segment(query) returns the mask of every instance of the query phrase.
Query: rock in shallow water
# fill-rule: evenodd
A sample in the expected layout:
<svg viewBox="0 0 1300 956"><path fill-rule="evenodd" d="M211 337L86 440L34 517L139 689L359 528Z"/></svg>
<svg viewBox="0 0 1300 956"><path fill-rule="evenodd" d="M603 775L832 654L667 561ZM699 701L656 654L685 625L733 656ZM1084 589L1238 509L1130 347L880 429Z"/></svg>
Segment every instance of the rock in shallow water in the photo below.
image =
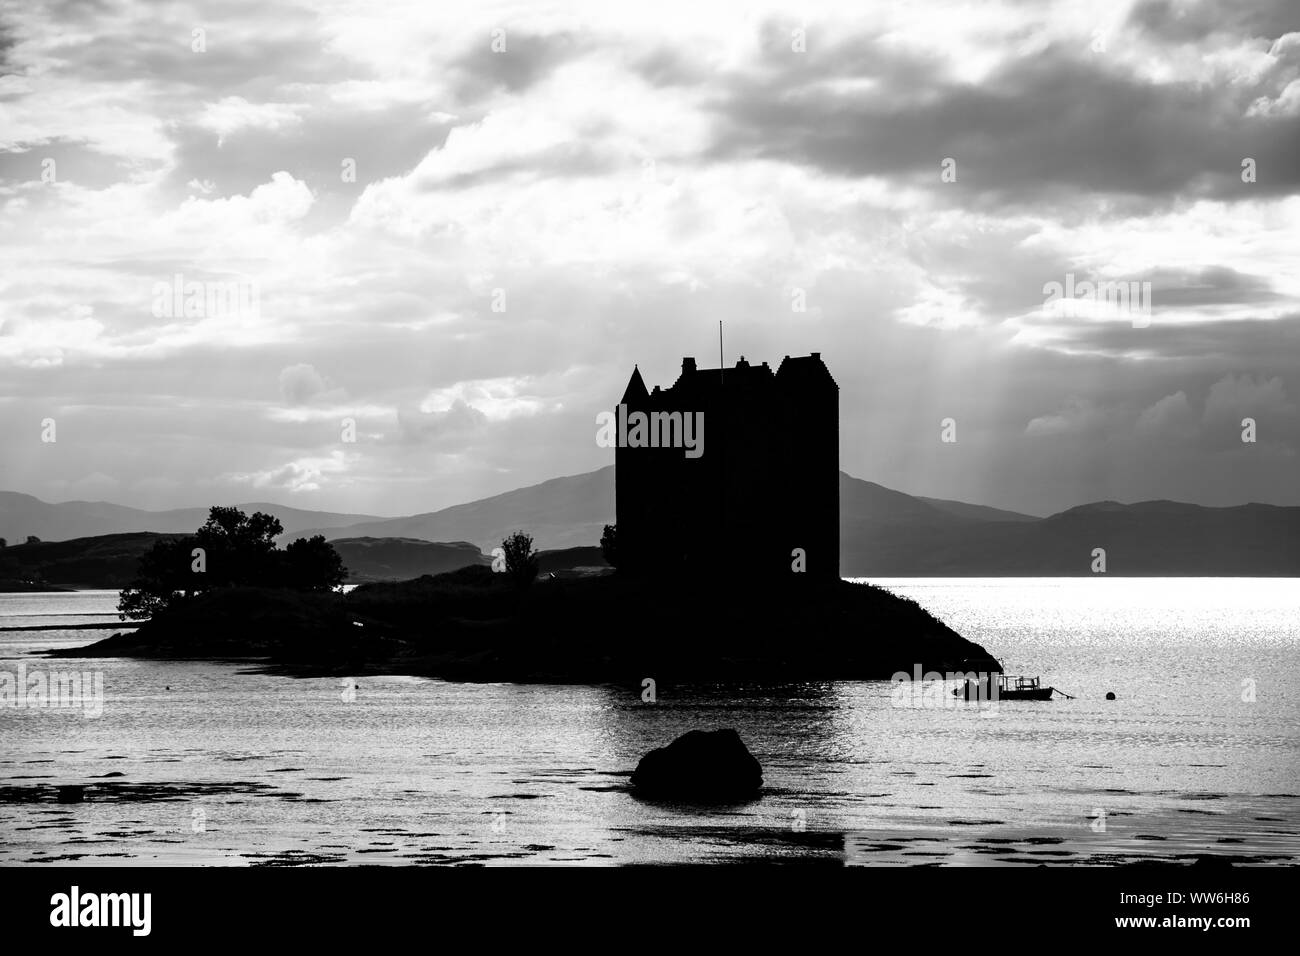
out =
<svg viewBox="0 0 1300 956"><path fill-rule="evenodd" d="M679 737L666 747L654 749L642 758L631 778L631 783L639 795L656 798L711 802L743 800L755 798L763 785L761 765L750 753L734 728L712 731L691 731Z"/></svg>

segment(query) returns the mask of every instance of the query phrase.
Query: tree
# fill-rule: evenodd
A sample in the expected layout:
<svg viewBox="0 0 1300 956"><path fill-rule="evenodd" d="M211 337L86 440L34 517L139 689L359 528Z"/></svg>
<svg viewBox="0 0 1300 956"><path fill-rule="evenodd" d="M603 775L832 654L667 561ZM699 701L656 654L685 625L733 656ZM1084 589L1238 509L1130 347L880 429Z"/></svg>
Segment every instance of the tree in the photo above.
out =
<svg viewBox="0 0 1300 956"><path fill-rule="evenodd" d="M136 577L119 595L118 612L123 619L145 619L165 608L179 597L187 597L203 589L206 584L201 575L192 569L192 555L196 538L188 536L174 539L159 539L140 559Z"/></svg>
<svg viewBox="0 0 1300 956"><path fill-rule="evenodd" d="M0 549L7 547L7 541L4 537L0 537Z"/></svg>
<svg viewBox="0 0 1300 956"><path fill-rule="evenodd" d="M233 507L212 507L207 522L194 534L195 546L204 550L208 586L226 585L235 586L259 584L276 587L279 569L275 538L284 532L281 523L273 515L257 512L250 517Z"/></svg>
<svg viewBox="0 0 1300 956"><path fill-rule="evenodd" d="M345 582L347 573L341 557L332 545L328 543L323 535L316 535L308 539L299 538L288 545L283 552L285 585L296 589L321 591L334 589Z"/></svg>
<svg viewBox="0 0 1300 956"><path fill-rule="evenodd" d="M600 542L601 551L606 562L612 567L617 567L618 563L617 544L617 530L616 525L605 525Z"/></svg>
<svg viewBox="0 0 1300 956"><path fill-rule="evenodd" d="M41 543L41 539L34 535L28 535L25 543L29 545L34 544Z"/></svg>
<svg viewBox="0 0 1300 956"><path fill-rule="evenodd" d="M318 591L333 590L346 579L346 570L339 554L322 536L296 540L281 552L274 541L283 531L281 523L274 516L259 512L250 516L232 507L212 507L206 523L191 536L159 539L141 558L135 579L120 592L118 608L121 617L141 620L205 590L220 587L258 587Z"/></svg>
<svg viewBox="0 0 1300 956"><path fill-rule="evenodd" d="M533 537L522 531L516 531L506 537L502 542L507 572L511 577L518 588L525 588L536 578L538 571L537 553L533 549Z"/></svg>

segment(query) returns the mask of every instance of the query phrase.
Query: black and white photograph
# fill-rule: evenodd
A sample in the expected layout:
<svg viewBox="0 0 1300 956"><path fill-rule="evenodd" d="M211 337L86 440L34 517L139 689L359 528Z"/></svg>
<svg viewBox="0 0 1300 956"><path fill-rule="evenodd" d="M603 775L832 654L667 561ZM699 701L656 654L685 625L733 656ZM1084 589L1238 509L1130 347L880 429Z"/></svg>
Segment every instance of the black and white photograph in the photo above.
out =
<svg viewBox="0 0 1300 956"><path fill-rule="evenodd" d="M554 2L0 0L0 871L35 900L12 909L40 931L125 941L197 926L169 893L209 878L257 897L316 886L455 886L475 870L613 869L666 889L689 870L703 887L761 872L946 897L979 946L1056 945L1087 926L1152 940L1182 929L1230 946L1266 923L1248 886L1275 886L1300 863L1300 150L1300 5L1294 0L930 0ZM993 909L961 899L972 872L1052 896ZM1073 908L1059 887L1106 880L1101 902Z"/></svg>

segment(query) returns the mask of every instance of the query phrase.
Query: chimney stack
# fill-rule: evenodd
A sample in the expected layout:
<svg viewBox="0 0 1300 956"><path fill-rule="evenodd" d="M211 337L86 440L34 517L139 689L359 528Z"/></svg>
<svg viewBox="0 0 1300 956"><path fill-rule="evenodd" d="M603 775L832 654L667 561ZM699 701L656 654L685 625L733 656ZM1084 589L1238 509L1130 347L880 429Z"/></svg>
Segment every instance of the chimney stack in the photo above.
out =
<svg viewBox="0 0 1300 956"><path fill-rule="evenodd" d="M684 357L682 361L682 375L693 373L696 371L696 360L692 357Z"/></svg>

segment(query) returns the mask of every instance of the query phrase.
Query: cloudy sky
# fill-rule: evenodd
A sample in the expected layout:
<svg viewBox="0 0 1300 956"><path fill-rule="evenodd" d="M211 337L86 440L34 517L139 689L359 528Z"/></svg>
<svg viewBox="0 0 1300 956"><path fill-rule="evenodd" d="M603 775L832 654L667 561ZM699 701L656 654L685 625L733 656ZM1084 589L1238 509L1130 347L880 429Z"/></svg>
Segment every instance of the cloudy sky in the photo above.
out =
<svg viewBox="0 0 1300 956"><path fill-rule="evenodd" d="M1300 503L1300 7L1292 0L1209 2L732 4L669 0L646 4L281 3L0 2L0 487L52 500L103 499L151 509L249 499L382 515L426 511L613 462L595 442L595 414L615 403L635 362L650 384L671 384L685 354L716 364L718 320L725 321L728 357L763 361L820 350L841 387L842 467L897 489L1045 514L1093 499ZM1096 304L1048 302L1046 283L1150 282L1150 316ZM175 278L204 296L158 296ZM1256 419L1258 441L1242 443L1242 418ZM957 442L941 442L942 419L955 420ZM209 289L243 292L223 304Z"/></svg>

